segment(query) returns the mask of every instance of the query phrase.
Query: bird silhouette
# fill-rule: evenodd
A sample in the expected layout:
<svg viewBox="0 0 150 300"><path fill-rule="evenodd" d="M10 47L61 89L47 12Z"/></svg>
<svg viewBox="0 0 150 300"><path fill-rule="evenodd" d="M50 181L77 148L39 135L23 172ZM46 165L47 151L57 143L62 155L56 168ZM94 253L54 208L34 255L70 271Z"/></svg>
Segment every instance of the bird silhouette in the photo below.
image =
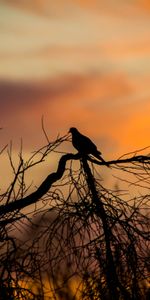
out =
<svg viewBox="0 0 150 300"><path fill-rule="evenodd" d="M103 162L106 166L108 166L107 162L101 157L101 153L97 148L95 144L86 136L80 133L75 127L71 127L69 131L72 135L72 143L73 145L78 151L82 156L91 154L92 155Z"/></svg>

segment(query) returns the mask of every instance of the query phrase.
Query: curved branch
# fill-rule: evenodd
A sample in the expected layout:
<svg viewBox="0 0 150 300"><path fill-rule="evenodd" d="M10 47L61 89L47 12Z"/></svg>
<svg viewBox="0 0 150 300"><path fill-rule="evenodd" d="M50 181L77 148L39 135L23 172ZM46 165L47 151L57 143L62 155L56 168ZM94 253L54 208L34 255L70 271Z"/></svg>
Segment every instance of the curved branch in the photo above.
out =
<svg viewBox="0 0 150 300"><path fill-rule="evenodd" d="M14 212L15 210L19 210L24 208L28 206L37 202L42 196L46 194L54 182L55 182L60 179L63 175L67 161L72 159L73 160L77 160L82 156L78 153L76 154L67 154L61 157L58 166L57 171L47 176L47 177L38 188L38 189L29 195L25 197L10 203L3 205L0 206L0 216L4 215L7 213Z"/></svg>

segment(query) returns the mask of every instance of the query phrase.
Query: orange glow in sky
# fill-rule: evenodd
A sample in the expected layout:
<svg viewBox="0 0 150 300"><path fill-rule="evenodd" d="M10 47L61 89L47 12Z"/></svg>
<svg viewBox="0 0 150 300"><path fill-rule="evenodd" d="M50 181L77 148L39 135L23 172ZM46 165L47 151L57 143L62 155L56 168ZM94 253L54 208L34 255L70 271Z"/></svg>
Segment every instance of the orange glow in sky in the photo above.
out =
<svg viewBox="0 0 150 300"><path fill-rule="evenodd" d="M44 114L45 125L50 139L54 140L59 132L61 136L66 133L69 127L74 126L92 138L108 159L116 158L122 154L149 145L150 119L150 13L148 2L144 1L107 0L93 1L71 1L67 0L57 1L46 0L40 1L12 1L0 1L0 127L4 127L1 133L1 146L11 139L18 145L21 136L24 141L24 147L28 153L42 144L44 140L41 129L41 118Z"/></svg>

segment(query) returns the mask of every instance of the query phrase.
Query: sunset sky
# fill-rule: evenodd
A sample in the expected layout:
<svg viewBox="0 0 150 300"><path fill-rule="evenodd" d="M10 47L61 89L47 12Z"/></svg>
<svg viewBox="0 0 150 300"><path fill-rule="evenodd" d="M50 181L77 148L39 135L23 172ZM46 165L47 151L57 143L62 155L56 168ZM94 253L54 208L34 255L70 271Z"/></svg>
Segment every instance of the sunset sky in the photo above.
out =
<svg viewBox="0 0 150 300"><path fill-rule="evenodd" d="M150 8L149 1L127 0L54 0L9 0L0 1L0 127L4 127L1 131L1 147L12 139L16 148L19 147L20 137L23 137L25 151L30 152L45 142L41 127L41 117L44 116L45 127L50 140L54 140L58 133L62 135L66 134L69 128L74 126L94 140L106 159L116 158L124 153L148 146L150 133ZM74 151L69 144L68 146L69 151Z"/></svg>

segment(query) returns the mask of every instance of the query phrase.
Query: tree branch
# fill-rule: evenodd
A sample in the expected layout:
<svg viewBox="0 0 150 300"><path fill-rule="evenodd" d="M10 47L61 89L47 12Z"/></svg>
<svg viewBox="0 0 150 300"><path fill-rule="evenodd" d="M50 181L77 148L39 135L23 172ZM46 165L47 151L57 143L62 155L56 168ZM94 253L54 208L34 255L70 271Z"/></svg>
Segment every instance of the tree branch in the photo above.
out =
<svg viewBox="0 0 150 300"><path fill-rule="evenodd" d="M113 164L133 163L134 162L144 163L145 162L150 163L150 156L139 155L137 156L133 156L129 158L125 159L119 159L115 160L107 161L107 165L109 166ZM97 160L90 157L88 157L88 160L96 164L101 165L105 165L104 162L100 161Z"/></svg>

